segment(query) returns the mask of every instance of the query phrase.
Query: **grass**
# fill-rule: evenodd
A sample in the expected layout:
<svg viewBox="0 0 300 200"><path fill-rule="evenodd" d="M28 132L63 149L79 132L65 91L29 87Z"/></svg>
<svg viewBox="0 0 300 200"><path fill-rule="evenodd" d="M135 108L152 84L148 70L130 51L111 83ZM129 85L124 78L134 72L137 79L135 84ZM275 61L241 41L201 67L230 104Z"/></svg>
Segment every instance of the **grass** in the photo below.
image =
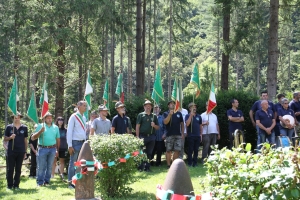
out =
<svg viewBox="0 0 300 200"><path fill-rule="evenodd" d="M41 187L37 188L35 179L28 179L29 170L28 165L23 165L22 170L21 181L20 186L21 190L11 190L7 191L6 189L5 168L0 168L0 199L5 200L28 200L26 199L35 200L53 200L53 199L57 200L74 199L75 197L75 191L67 188L67 184L61 181L57 174L51 181L51 185L47 187ZM138 179L138 181L129 185L133 189L132 193L128 196L117 198L110 198L113 200L122 199L128 199L132 200L137 199L155 199L156 189L157 184L161 184L163 185L168 171L166 165L165 160L162 166L158 167L151 167L152 172L136 172L135 175ZM194 189L195 194L200 194L204 189L202 185L204 177L206 173L206 169L201 164L197 167L192 167L188 168L188 169ZM98 197L101 195L95 190L95 196ZM0 163L0 165L4 165L3 160Z"/></svg>

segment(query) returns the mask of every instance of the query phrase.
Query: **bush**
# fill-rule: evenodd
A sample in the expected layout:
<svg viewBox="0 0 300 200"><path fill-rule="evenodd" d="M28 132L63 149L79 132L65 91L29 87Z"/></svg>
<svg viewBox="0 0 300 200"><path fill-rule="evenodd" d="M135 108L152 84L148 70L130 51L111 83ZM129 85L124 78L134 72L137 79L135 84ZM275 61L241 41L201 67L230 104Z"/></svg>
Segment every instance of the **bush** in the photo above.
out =
<svg viewBox="0 0 300 200"><path fill-rule="evenodd" d="M123 158L129 153L131 154L132 152L139 151L141 146L143 145L143 141L137 138L132 135L126 134L121 135L117 134L113 134L111 135L107 135L97 136L91 137L91 147L95 156L102 164L110 162L114 160L116 164L110 167L104 169L99 172L95 179L96 183L95 182L96 188L100 190L102 196L106 197L110 197L124 195L130 193L132 189L127 187L127 185L135 181L135 179L133 175L137 170L136 166L138 161L135 161L135 159L140 159L141 155L134 157L131 156L125 163L120 163L118 158Z"/></svg>
<svg viewBox="0 0 300 200"><path fill-rule="evenodd" d="M244 153L241 148L231 151L225 148L221 150L215 149L212 155L208 158L206 163L207 171L207 177L209 185L209 190L212 191L217 199L300 199L300 190L299 177L300 179L299 162L300 154L290 150L281 148L275 149L271 149L268 144L264 144L261 154L252 154L251 151Z"/></svg>

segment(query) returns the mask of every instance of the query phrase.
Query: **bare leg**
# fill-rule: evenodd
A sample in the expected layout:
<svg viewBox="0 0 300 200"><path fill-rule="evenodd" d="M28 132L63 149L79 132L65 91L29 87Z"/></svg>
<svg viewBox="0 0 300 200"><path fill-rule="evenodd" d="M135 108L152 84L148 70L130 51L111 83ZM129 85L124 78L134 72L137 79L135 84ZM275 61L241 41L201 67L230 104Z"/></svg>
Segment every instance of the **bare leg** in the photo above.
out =
<svg viewBox="0 0 300 200"><path fill-rule="evenodd" d="M179 151L174 151L173 156L173 161L179 157Z"/></svg>
<svg viewBox="0 0 300 200"><path fill-rule="evenodd" d="M59 171L60 169L60 174L63 174L64 172L65 162L65 158L60 158L60 166Z"/></svg>
<svg viewBox="0 0 300 200"><path fill-rule="evenodd" d="M51 178L54 177L56 165L57 159L57 157L55 157L52 165L52 169Z"/></svg>

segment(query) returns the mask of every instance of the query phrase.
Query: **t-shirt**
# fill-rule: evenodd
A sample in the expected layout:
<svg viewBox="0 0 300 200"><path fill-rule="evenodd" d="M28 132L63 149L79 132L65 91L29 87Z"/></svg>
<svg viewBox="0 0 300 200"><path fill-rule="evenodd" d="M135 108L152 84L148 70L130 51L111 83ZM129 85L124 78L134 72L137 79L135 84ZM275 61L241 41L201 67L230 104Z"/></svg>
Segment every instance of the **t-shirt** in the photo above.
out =
<svg viewBox="0 0 300 200"><path fill-rule="evenodd" d="M208 125L203 125L203 129L201 130L203 130L202 134L219 134L217 127L218 121L217 116L213 113L208 114L205 112L201 114L202 121L203 123L209 121L209 125L207 126Z"/></svg>
<svg viewBox="0 0 300 200"><path fill-rule="evenodd" d="M155 129L151 126L151 122L153 122L156 124L154 125L159 125L158 122L157 116L156 115L152 113L149 115L144 112L138 114L136 124L140 124L139 135L141 137L150 136L151 134L151 139L155 140L155 133L156 133Z"/></svg>
<svg viewBox="0 0 300 200"><path fill-rule="evenodd" d="M127 132L127 127L129 126L128 123L128 118L125 116L122 117L121 115L117 114L112 120L112 127L116 128L115 129L115 133L120 134L128 133Z"/></svg>
<svg viewBox="0 0 300 200"><path fill-rule="evenodd" d="M293 113L300 112L300 101L296 102L298 101L292 100L289 104L289 108L293 110L295 112ZM296 116L296 118L299 123L300 119L300 115Z"/></svg>
<svg viewBox="0 0 300 200"><path fill-rule="evenodd" d="M242 126L241 122L237 122L229 121L229 132L232 133L237 129L240 130L242 130ZM238 110L236 111L231 108L232 109L227 110L227 116L236 117L243 117L243 114L241 110Z"/></svg>
<svg viewBox="0 0 300 200"><path fill-rule="evenodd" d="M68 149L67 140L67 129L63 128L61 128L60 130L59 128L60 140L60 144L59 151L66 151Z"/></svg>
<svg viewBox="0 0 300 200"><path fill-rule="evenodd" d="M8 149L7 151L8 155L13 152L20 153L24 153L28 150L25 150L25 144L24 139L28 137L28 127L23 124L20 125L19 129L15 129L17 128L12 125L14 124L8 124L5 130L5 136L9 137L13 134L15 134L16 135L14 140L9 140L8 143ZM14 142L14 146L13 144Z"/></svg>
<svg viewBox="0 0 300 200"><path fill-rule="evenodd" d="M251 109L254 113L255 112L261 109L261 101L263 100L259 100L257 101L253 104L253 105ZM275 107L272 101L268 101L268 109L271 109L273 112L274 113L276 112Z"/></svg>
<svg viewBox="0 0 300 200"><path fill-rule="evenodd" d="M59 138L60 138L59 129L55 124L53 124L49 126L48 125L44 123L45 131L42 133L41 134L38 139L38 145L47 146L51 146L56 144L56 139ZM35 131L36 132L38 132L43 126L43 124L39 124Z"/></svg>
<svg viewBox="0 0 300 200"><path fill-rule="evenodd" d="M111 129L111 121L108 119L103 120L101 117L99 117L95 119L94 120L91 127L92 128L95 130L95 134L108 134L110 129Z"/></svg>
<svg viewBox="0 0 300 200"><path fill-rule="evenodd" d="M267 128L271 127L272 123L272 121L274 118L274 114L272 110L268 109L266 110L268 111L265 111L261 109L257 111L255 115L255 120L260 120L260 123L266 128ZM266 133L264 130L260 129L260 131L264 131L262 132Z"/></svg>
<svg viewBox="0 0 300 200"><path fill-rule="evenodd" d="M282 107L281 103L277 103L273 106L275 107L275 110L278 114L278 110L282 108ZM276 122L279 122L280 121L278 116L277 114Z"/></svg>
<svg viewBox="0 0 300 200"><path fill-rule="evenodd" d="M186 126L187 130L187 137L200 137L200 130L201 132L200 126L202 123L202 119L200 115L198 114L196 114L191 121L191 124L188 126ZM185 114L185 124L188 119L189 119L190 115L191 114L187 114L186 116Z"/></svg>
<svg viewBox="0 0 300 200"><path fill-rule="evenodd" d="M185 117L188 113L188 111L186 109L182 108L180 112L181 112L183 119L184 119L186 118ZM184 134L187 134L186 125L185 120L184 121Z"/></svg>
<svg viewBox="0 0 300 200"><path fill-rule="evenodd" d="M181 122L183 122L183 118L181 112L177 111L177 112L173 114L168 124L165 125L166 129L166 136L177 135L181 135ZM163 113L163 118L165 119L169 115L169 111L167 111Z"/></svg>

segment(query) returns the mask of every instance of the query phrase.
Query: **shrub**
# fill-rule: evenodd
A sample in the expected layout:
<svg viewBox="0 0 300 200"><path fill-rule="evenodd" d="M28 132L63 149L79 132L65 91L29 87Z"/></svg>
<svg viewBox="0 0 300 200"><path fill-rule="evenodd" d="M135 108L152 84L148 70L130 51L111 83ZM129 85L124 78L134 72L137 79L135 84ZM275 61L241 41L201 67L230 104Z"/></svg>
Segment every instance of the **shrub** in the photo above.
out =
<svg viewBox="0 0 300 200"><path fill-rule="evenodd" d="M141 146L143 145L143 141L137 138L132 135L126 134L121 135L117 134L113 134L111 135L107 135L97 136L91 137L91 147L96 158L103 163L107 163L113 161L115 161L116 164L110 167L104 169L99 172L95 179L96 183L95 182L96 188L100 190L102 196L106 197L110 197L124 195L130 193L132 189L126 186L135 181L135 179L133 175L136 171L137 162L139 162L134 159L139 159L140 155L127 159L125 163L120 163L118 158L124 158L128 153L132 153L136 151L139 151Z"/></svg>
<svg viewBox="0 0 300 200"><path fill-rule="evenodd" d="M261 154L252 154L249 147L249 152L243 152L241 148L235 149L231 151L225 148L221 150L215 149L212 155L208 158L206 163L207 171L207 177L209 185L209 190L213 192L215 197L219 199L300 199L299 168L299 162L300 154L290 150L281 148L275 149L271 149L268 144L264 144Z"/></svg>

